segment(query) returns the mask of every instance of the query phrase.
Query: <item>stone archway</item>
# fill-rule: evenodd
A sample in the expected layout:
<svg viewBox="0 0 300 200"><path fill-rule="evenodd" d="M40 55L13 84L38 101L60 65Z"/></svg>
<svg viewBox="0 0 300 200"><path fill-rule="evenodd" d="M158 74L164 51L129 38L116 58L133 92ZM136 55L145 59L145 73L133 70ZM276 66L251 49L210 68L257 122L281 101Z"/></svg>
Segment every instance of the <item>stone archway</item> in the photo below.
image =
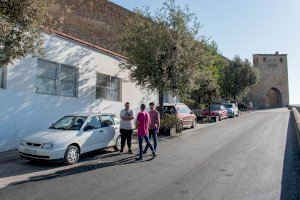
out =
<svg viewBox="0 0 300 200"><path fill-rule="evenodd" d="M270 88L267 92L267 105L269 108L282 107L282 97L281 93L277 88L273 87L274 88Z"/></svg>

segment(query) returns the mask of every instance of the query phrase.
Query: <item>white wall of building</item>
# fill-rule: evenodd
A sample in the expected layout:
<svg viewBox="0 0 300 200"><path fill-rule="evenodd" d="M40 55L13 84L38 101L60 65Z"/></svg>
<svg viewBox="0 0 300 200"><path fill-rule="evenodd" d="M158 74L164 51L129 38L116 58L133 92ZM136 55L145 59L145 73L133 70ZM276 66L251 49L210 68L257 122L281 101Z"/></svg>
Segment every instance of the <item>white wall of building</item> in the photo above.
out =
<svg viewBox="0 0 300 200"><path fill-rule="evenodd" d="M54 121L67 114L89 112L105 112L114 113L118 115L124 104L127 101L131 102L132 108L137 113L140 104L152 101L157 101L157 96L150 92L142 89L130 82L127 71L120 71L119 64L121 60L118 58L80 44L57 35L45 35L45 51L44 55L40 57L50 61L65 64L79 68L78 87L78 97L67 97L36 93L36 87L35 83L36 75L36 70L38 57L34 56L29 56L16 62L12 65L7 67L6 88L0 90L0 152L17 148L19 142L23 137L38 131L48 128ZM122 87L122 102L107 101L102 99L96 99L96 74L97 72L122 78L123 82Z"/></svg>

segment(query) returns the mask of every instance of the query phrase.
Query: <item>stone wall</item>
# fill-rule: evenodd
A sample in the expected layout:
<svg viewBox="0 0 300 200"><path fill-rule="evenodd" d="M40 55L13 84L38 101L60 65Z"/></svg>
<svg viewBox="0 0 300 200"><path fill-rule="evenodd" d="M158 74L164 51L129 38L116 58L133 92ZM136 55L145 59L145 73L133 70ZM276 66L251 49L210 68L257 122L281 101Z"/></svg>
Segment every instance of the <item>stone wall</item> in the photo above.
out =
<svg viewBox="0 0 300 200"><path fill-rule="evenodd" d="M57 25L55 29L72 36L118 53L122 53L120 45L120 34L124 28L126 21L128 17L133 15L134 13L128 10L109 1L105 0L59 0L54 8L49 12L54 18Z"/></svg>
<svg viewBox="0 0 300 200"><path fill-rule="evenodd" d="M298 142L298 146L300 147L300 114L298 110L294 107L292 107L292 117L294 120L296 130Z"/></svg>
<svg viewBox="0 0 300 200"><path fill-rule="evenodd" d="M281 54L275 53L277 54L257 54L253 55L253 62L256 68L258 68L260 72L260 78L257 84L251 88L251 92L249 93L248 98L250 100L259 108L269 108L274 107L287 106L289 103L288 77L287 56L286 54ZM277 103L275 102L277 97Z"/></svg>

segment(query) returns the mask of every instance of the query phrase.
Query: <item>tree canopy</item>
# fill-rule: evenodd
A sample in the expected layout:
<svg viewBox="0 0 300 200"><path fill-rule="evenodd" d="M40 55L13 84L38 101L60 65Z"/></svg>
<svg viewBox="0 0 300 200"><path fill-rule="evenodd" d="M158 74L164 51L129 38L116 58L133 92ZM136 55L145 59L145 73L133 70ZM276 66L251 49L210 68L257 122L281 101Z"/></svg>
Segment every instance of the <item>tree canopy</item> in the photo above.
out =
<svg viewBox="0 0 300 200"><path fill-rule="evenodd" d="M220 83L223 76L222 71L224 67L227 63L227 59L222 56L219 51L216 43L213 41L211 42L206 42L204 46L205 52L205 58L199 67L200 73L197 77L197 86L198 86L195 90L191 92L188 98L183 99L185 103L194 108L199 108L200 99L204 99L208 100L208 104L211 104L212 99L219 99L220 95L221 89Z"/></svg>
<svg viewBox="0 0 300 200"><path fill-rule="evenodd" d="M259 73L256 68L254 68L248 60L243 60L239 57L237 56L225 66L222 72L223 72L223 76L221 82L222 93L222 97L228 98L229 99L236 100L236 98L246 95L250 86L255 85L258 80L259 76Z"/></svg>
<svg viewBox="0 0 300 200"><path fill-rule="evenodd" d="M160 97L160 104L162 104L162 96L163 92L170 91L172 94L182 96L198 87L196 83L200 72L199 65L203 62L203 58L205 51L202 44L205 40L198 38L199 24L193 14L190 13L188 9L182 9L174 4L174 0L169 0L164 3L162 7L153 15L147 10L137 10L135 15L129 19L122 37L124 51L126 52L127 62L122 66L130 71L131 77L137 84L158 92Z"/></svg>
<svg viewBox="0 0 300 200"><path fill-rule="evenodd" d="M37 53L40 49L42 43L40 35L41 33L41 27L46 24L50 26L51 15L50 17L47 11L53 4L55 0L0 0L0 67L8 64L12 62L13 60L21 58L31 53Z"/></svg>

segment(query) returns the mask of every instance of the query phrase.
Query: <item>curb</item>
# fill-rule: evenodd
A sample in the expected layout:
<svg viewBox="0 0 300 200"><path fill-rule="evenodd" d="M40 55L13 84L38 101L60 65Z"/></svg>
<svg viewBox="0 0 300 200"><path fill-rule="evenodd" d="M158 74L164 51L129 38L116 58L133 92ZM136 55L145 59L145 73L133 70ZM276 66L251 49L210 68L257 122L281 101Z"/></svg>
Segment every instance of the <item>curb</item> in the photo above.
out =
<svg viewBox="0 0 300 200"><path fill-rule="evenodd" d="M297 136L298 142L298 146L300 149L300 114L296 108L294 107L292 107L292 117L295 125Z"/></svg>

